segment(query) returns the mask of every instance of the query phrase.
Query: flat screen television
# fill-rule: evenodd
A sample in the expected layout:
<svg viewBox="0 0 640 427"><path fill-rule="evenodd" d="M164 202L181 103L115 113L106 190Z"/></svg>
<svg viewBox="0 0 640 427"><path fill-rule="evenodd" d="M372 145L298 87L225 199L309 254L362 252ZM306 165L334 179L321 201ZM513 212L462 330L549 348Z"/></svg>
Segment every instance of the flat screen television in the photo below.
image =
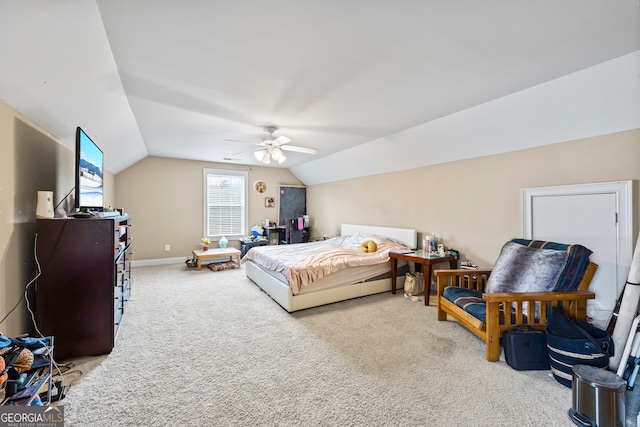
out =
<svg viewBox="0 0 640 427"><path fill-rule="evenodd" d="M77 211L86 212L94 212L103 210L104 203L103 176L104 156L101 150L88 136L80 127L77 127L76 134L75 190L75 207Z"/></svg>

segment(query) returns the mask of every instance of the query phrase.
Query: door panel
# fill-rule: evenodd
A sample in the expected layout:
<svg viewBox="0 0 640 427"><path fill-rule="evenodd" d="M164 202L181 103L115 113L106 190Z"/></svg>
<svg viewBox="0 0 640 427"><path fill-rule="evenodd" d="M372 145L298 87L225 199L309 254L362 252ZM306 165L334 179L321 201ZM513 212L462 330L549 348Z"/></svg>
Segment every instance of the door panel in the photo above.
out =
<svg viewBox="0 0 640 427"><path fill-rule="evenodd" d="M615 217L616 211L615 194L593 194L535 197L532 204L533 222L533 239L557 241L563 243L573 243L580 244L592 250L591 261L598 264L597 280L594 279L590 288L597 296L596 301L589 301L589 307L590 315L595 318L608 317L614 308L620 286L624 284L624 277L621 281L617 274L617 234ZM603 312L596 315L593 311Z"/></svg>
<svg viewBox="0 0 640 427"><path fill-rule="evenodd" d="M588 303L588 315L592 317L596 326L603 327L607 324L618 296L623 291L632 256L632 181L615 182L523 189L523 237L565 243L576 243L581 244L593 251L590 259L599 266L589 289L596 293L596 299Z"/></svg>

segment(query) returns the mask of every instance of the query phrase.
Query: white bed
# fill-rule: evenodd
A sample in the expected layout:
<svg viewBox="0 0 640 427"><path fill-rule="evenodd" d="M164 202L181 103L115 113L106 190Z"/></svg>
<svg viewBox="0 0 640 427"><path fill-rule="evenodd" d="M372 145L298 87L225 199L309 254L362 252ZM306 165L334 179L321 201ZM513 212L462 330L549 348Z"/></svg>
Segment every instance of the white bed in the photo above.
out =
<svg viewBox="0 0 640 427"><path fill-rule="evenodd" d="M372 277L376 277L389 271L391 264L387 261L374 266L353 267L334 273L315 282L313 287L305 288L295 295L284 276L279 273L267 270L251 260L243 260L247 277L255 283L279 304L289 312L295 311L391 290L391 278L366 281ZM363 233L388 237L401 242L414 250L417 245L417 230L396 228L343 224L341 228L341 236L347 236ZM398 286L403 287L404 275L398 277ZM252 249L260 250L260 247Z"/></svg>

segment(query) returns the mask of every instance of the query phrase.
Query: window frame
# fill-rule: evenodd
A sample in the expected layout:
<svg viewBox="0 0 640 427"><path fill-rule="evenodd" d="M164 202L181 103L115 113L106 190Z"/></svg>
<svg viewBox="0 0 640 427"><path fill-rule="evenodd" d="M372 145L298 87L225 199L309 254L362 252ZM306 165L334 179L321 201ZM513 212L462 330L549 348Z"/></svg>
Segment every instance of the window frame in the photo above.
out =
<svg viewBox="0 0 640 427"><path fill-rule="evenodd" d="M248 181L249 175L247 171L205 168L203 170L203 237L207 237L212 241L219 241L222 235L208 235L208 224L209 220L208 203L208 196L209 192L208 183L208 176L212 175L217 176L230 176L243 178L244 182L243 190L244 194L243 206L244 210L244 222L242 225L243 230L238 234L224 235L228 239L240 239L247 235L248 231Z"/></svg>

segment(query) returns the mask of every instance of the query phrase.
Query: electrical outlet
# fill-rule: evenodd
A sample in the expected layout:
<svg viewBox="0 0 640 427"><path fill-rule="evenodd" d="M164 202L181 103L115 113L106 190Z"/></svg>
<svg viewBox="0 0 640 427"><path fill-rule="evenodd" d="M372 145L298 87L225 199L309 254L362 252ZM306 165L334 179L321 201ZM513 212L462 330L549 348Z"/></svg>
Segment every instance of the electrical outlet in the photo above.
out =
<svg viewBox="0 0 640 427"><path fill-rule="evenodd" d="M165 251L170 251L170 244L166 244L165 247Z"/></svg>

